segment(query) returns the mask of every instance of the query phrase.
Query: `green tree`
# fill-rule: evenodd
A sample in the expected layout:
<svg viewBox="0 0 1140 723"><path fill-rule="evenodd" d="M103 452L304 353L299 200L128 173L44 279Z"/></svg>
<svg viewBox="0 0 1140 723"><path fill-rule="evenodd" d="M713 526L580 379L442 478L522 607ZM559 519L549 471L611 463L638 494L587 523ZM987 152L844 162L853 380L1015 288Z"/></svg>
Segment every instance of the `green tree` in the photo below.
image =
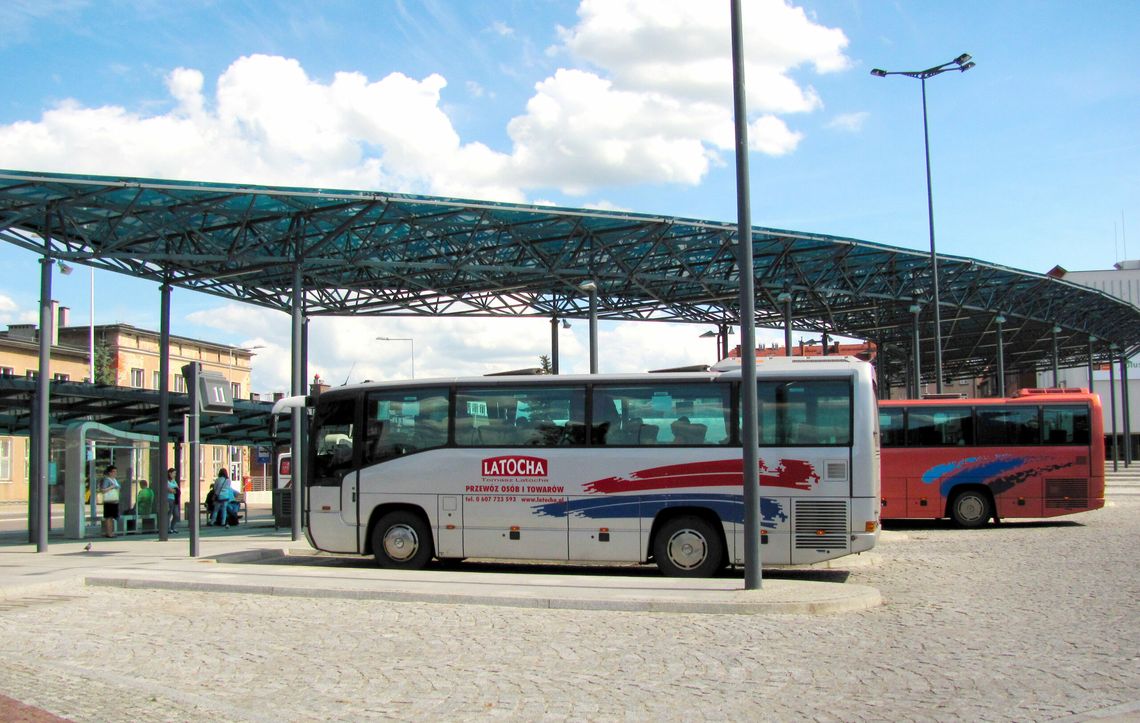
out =
<svg viewBox="0 0 1140 723"><path fill-rule="evenodd" d="M552 374L553 372L552 364L549 356L545 354L539 355L540 366L542 373L547 374Z"/></svg>

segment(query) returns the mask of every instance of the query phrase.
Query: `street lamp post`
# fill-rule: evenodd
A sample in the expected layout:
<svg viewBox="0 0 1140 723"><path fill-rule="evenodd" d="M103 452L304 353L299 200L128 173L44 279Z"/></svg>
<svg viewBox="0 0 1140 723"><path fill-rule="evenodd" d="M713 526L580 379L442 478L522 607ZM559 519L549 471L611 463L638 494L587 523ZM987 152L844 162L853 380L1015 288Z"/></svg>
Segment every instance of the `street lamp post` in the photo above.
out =
<svg viewBox="0 0 1140 723"><path fill-rule="evenodd" d="M921 83L926 171L930 249L933 284L933 298L936 390L942 394L943 388L941 329L938 268L935 241L929 144L925 83L927 79L951 71L964 72L976 66L969 54L964 53L953 60L921 71L887 71L876 68L871 70L872 76L881 77L899 75L919 79Z"/></svg>
<svg viewBox="0 0 1140 723"><path fill-rule="evenodd" d="M414 338L376 337L377 340L390 341L407 341L410 343L411 353L411 378L415 379L414 356Z"/></svg>

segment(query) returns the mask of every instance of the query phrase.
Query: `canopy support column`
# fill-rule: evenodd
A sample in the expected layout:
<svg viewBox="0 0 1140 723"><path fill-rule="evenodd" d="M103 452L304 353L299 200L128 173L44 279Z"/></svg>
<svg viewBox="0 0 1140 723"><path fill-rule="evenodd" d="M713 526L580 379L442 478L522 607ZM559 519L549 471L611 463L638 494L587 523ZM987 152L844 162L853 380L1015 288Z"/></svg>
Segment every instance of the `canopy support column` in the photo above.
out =
<svg viewBox="0 0 1140 723"><path fill-rule="evenodd" d="M307 420L306 409L295 407L292 411L292 478L292 541L298 541L301 536L303 494L305 459L304 448L302 444L302 428ZM303 294L303 283L302 266L299 260L294 269L294 277L291 314L292 318L291 342L292 356L292 395L298 396L306 394L303 364L303 321L302 316Z"/></svg>
<svg viewBox="0 0 1140 723"><path fill-rule="evenodd" d="M160 367L159 400L159 425L158 458L159 474L154 479L152 486L154 492L158 516L157 527L160 540L164 541L168 539L171 514L170 506L174 502L168 499L167 469L170 467L169 462L168 444L170 436L169 425L169 363L171 288L168 276L161 286L160 335L159 363Z"/></svg>
<svg viewBox="0 0 1140 723"><path fill-rule="evenodd" d="M1124 451L1123 455L1125 467L1129 467L1132 461L1132 450L1130 424L1130 410L1128 380L1128 360L1126 352L1122 352L1120 359L1121 375L1121 403L1123 419L1123 431Z"/></svg>
<svg viewBox="0 0 1140 723"><path fill-rule="evenodd" d="M1116 404L1117 396L1116 392L1115 365L1115 350L1114 346L1110 346L1109 359L1110 384L1109 388L1110 396L1110 402L1111 430L1113 453L1113 472L1118 471L1119 467L1119 443L1117 421Z"/></svg>
<svg viewBox="0 0 1140 723"><path fill-rule="evenodd" d="M556 314L551 317L551 361L550 365L551 369L551 373L555 375L559 374L559 320Z"/></svg>
<svg viewBox="0 0 1140 723"><path fill-rule="evenodd" d="M1060 387L1059 372L1059 360L1058 335L1061 330L1060 326L1054 325L1052 329L1052 374L1053 378L1052 387Z"/></svg>
<svg viewBox="0 0 1140 723"><path fill-rule="evenodd" d="M35 540L38 553L48 552L48 533L50 526L50 503L48 481L50 441L49 401L50 395L50 354L54 325L52 314L51 293L53 260L50 254L50 231L45 234L45 250L41 265L40 329L39 340L39 366L36 389L36 461L34 499L35 521ZM46 214L45 227L50 229L50 214Z"/></svg>
<svg viewBox="0 0 1140 723"><path fill-rule="evenodd" d="M1003 337L1003 325L1006 320L1004 316L1000 314L995 319L996 331L997 378L996 383L997 397L1006 397L1005 384L1004 342Z"/></svg>
<svg viewBox="0 0 1140 723"><path fill-rule="evenodd" d="M911 305L909 309L913 316L912 329L912 336L913 390L912 399L921 399L921 365L919 316L921 312L921 305L916 303Z"/></svg>

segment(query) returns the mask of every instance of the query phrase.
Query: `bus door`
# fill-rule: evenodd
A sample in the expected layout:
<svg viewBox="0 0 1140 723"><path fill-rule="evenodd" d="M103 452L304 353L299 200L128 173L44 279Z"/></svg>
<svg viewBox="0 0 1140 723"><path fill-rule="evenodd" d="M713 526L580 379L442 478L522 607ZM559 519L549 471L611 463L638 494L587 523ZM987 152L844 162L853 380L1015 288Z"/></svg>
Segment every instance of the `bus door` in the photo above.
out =
<svg viewBox="0 0 1140 723"><path fill-rule="evenodd" d="M310 535L320 534L321 540L313 539L314 546L324 550L356 553L360 551L358 536L358 476L354 440L356 413L355 398L345 398L326 403L318 402L314 423L313 440L313 465L306 490L309 500L308 510Z"/></svg>

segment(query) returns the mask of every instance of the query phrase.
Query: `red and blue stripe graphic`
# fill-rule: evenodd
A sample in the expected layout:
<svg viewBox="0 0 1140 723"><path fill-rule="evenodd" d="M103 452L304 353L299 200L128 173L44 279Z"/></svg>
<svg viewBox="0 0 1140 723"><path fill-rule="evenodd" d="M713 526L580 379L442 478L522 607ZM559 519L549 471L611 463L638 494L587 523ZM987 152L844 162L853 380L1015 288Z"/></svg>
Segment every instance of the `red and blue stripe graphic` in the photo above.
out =
<svg viewBox="0 0 1140 723"><path fill-rule="evenodd" d="M742 494L682 491L705 487L743 486L743 464L741 459L731 459L668 465L640 470L627 476L608 477L588 483L583 487L590 496L537 505L532 508L537 515L559 517L569 515L588 519L651 518L664 507L699 506L713 510L726 522L743 523L744 510ZM781 459L772 469L760 460L760 485L807 490L819 484L820 477L811 463L801 460ZM772 529L788 519L783 505L776 499L761 497L761 526Z"/></svg>

